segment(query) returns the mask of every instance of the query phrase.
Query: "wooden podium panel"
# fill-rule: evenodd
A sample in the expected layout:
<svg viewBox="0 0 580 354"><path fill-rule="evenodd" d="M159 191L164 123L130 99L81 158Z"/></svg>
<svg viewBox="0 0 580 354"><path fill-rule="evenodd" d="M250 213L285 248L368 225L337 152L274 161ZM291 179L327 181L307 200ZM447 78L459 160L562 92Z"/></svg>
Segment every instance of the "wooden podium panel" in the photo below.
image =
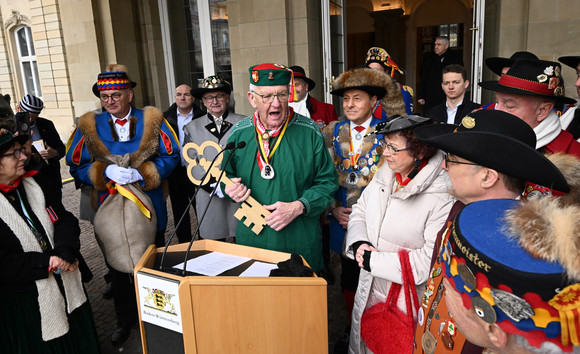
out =
<svg viewBox="0 0 580 354"><path fill-rule="evenodd" d="M153 269L156 260L164 249L151 246L144 255L136 267L135 272L142 272L170 279L179 280L179 294L183 333L184 353L328 353L328 336L326 280L316 277L282 277L188 276L182 277ZM213 251L246 257L265 262L276 263L289 259L290 254L208 240L195 241L191 250L198 251ZM144 353L147 353L147 340L151 340L140 321ZM184 252L188 244L181 244L169 247L169 252Z"/></svg>

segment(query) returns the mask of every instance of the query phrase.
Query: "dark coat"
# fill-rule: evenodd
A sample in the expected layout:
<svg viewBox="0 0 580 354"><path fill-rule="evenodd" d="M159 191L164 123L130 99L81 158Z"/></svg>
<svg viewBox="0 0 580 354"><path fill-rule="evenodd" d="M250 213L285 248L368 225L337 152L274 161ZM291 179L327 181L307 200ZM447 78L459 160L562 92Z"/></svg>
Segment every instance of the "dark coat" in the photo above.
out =
<svg viewBox="0 0 580 354"><path fill-rule="evenodd" d="M164 113L163 111L163 116L168 122L172 128L176 133L179 137L178 127L177 116L177 107L176 103L173 103ZM202 115L207 114L206 113L194 104L193 107L193 119L197 118ZM184 142L180 142L181 145Z"/></svg>
<svg viewBox="0 0 580 354"><path fill-rule="evenodd" d="M426 110L425 117L431 118L436 122L447 123L447 109L445 101ZM456 116L455 114L454 124L458 125L461 121L461 119L470 113L474 110L480 108L480 104L474 102L464 98L463 102L458 106Z"/></svg>
<svg viewBox="0 0 580 354"><path fill-rule="evenodd" d="M57 151L57 156L48 160L48 167L47 172L59 187L62 188L62 182L60 170L60 160L65 156L66 150L65 144L62 141L52 121L38 116L35 123L39 133L45 144L51 147Z"/></svg>
<svg viewBox="0 0 580 354"><path fill-rule="evenodd" d="M0 232L2 239L0 246L0 267L5 271L0 282L2 290L10 292L36 289L34 280L48 278L48 271L49 259L53 254L67 260L79 259L80 253L80 243L79 239L80 231L78 221L74 215L66 210L59 199L51 199L49 195L45 195L45 208L51 207L59 218L54 224L54 239L55 245L54 249L43 252L24 252L20 241L4 221L4 211L0 209ZM44 231L37 217L32 211L22 182L18 189L24 201L25 206L31 214L31 218L38 229ZM43 190L42 182L36 176L31 178L35 178ZM14 208L20 213L21 208ZM0 198L5 198L4 194Z"/></svg>
<svg viewBox="0 0 580 354"><path fill-rule="evenodd" d="M446 66L452 64L458 64L463 65L463 61L460 55L449 49L440 56L432 52L426 53L424 58L423 65L421 72L421 79L418 91L417 99L425 99L424 111L435 105L445 101L446 97L441 86L442 78L442 69Z"/></svg>

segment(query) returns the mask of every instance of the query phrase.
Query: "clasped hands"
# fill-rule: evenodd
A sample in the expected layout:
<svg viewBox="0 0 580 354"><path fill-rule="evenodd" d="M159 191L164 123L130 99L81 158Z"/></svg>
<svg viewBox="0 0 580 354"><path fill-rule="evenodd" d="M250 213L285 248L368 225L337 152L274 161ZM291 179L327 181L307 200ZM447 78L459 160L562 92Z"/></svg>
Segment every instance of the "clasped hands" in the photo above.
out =
<svg viewBox="0 0 580 354"><path fill-rule="evenodd" d="M78 260L74 262L74 264L69 263L57 256L51 256L49 260L49 266L48 271L56 272L61 271L71 272L77 269L78 267Z"/></svg>
<svg viewBox="0 0 580 354"><path fill-rule="evenodd" d="M130 167L126 168L116 165L112 164L105 169L105 175L111 180L120 185L123 185L137 182L143 180L142 176L138 170Z"/></svg>
<svg viewBox="0 0 580 354"><path fill-rule="evenodd" d="M297 217L302 214L303 205L300 201L286 202L281 202L279 201L270 205L263 205L265 209L273 212L265 217L265 221L270 227L276 231L280 231L289 224ZM233 183L225 188L225 193L233 200L238 203L244 202L250 196L251 190L241 183L241 178L230 178Z"/></svg>

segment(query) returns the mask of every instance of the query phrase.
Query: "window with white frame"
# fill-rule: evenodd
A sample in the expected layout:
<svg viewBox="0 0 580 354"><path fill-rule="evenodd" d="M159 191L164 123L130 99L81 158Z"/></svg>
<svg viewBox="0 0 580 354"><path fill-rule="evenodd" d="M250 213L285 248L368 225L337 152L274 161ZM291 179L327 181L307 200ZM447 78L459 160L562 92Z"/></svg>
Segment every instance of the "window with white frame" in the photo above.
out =
<svg viewBox="0 0 580 354"><path fill-rule="evenodd" d="M25 93L27 94L31 94L38 97L42 97L41 87L40 87L37 63L35 53L30 27L26 26L22 26L14 31L22 81Z"/></svg>

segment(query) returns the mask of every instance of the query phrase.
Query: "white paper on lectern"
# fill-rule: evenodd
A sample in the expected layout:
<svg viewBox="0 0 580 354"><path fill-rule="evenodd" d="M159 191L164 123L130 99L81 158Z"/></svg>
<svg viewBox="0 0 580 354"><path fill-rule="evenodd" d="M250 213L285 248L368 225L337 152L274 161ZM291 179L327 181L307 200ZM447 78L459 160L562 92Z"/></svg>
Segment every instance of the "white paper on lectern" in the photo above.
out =
<svg viewBox="0 0 580 354"><path fill-rule="evenodd" d="M276 264L267 263L256 261L249 267L245 271L240 274L240 277L269 277L270 271L278 268Z"/></svg>
<svg viewBox="0 0 580 354"><path fill-rule="evenodd" d="M210 253L194 258L187 261L187 271L209 276L216 276L222 273L238 266L250 260L250 258L215 252ZM173 267L179 269L183 269L184 262Z"/></svg>

